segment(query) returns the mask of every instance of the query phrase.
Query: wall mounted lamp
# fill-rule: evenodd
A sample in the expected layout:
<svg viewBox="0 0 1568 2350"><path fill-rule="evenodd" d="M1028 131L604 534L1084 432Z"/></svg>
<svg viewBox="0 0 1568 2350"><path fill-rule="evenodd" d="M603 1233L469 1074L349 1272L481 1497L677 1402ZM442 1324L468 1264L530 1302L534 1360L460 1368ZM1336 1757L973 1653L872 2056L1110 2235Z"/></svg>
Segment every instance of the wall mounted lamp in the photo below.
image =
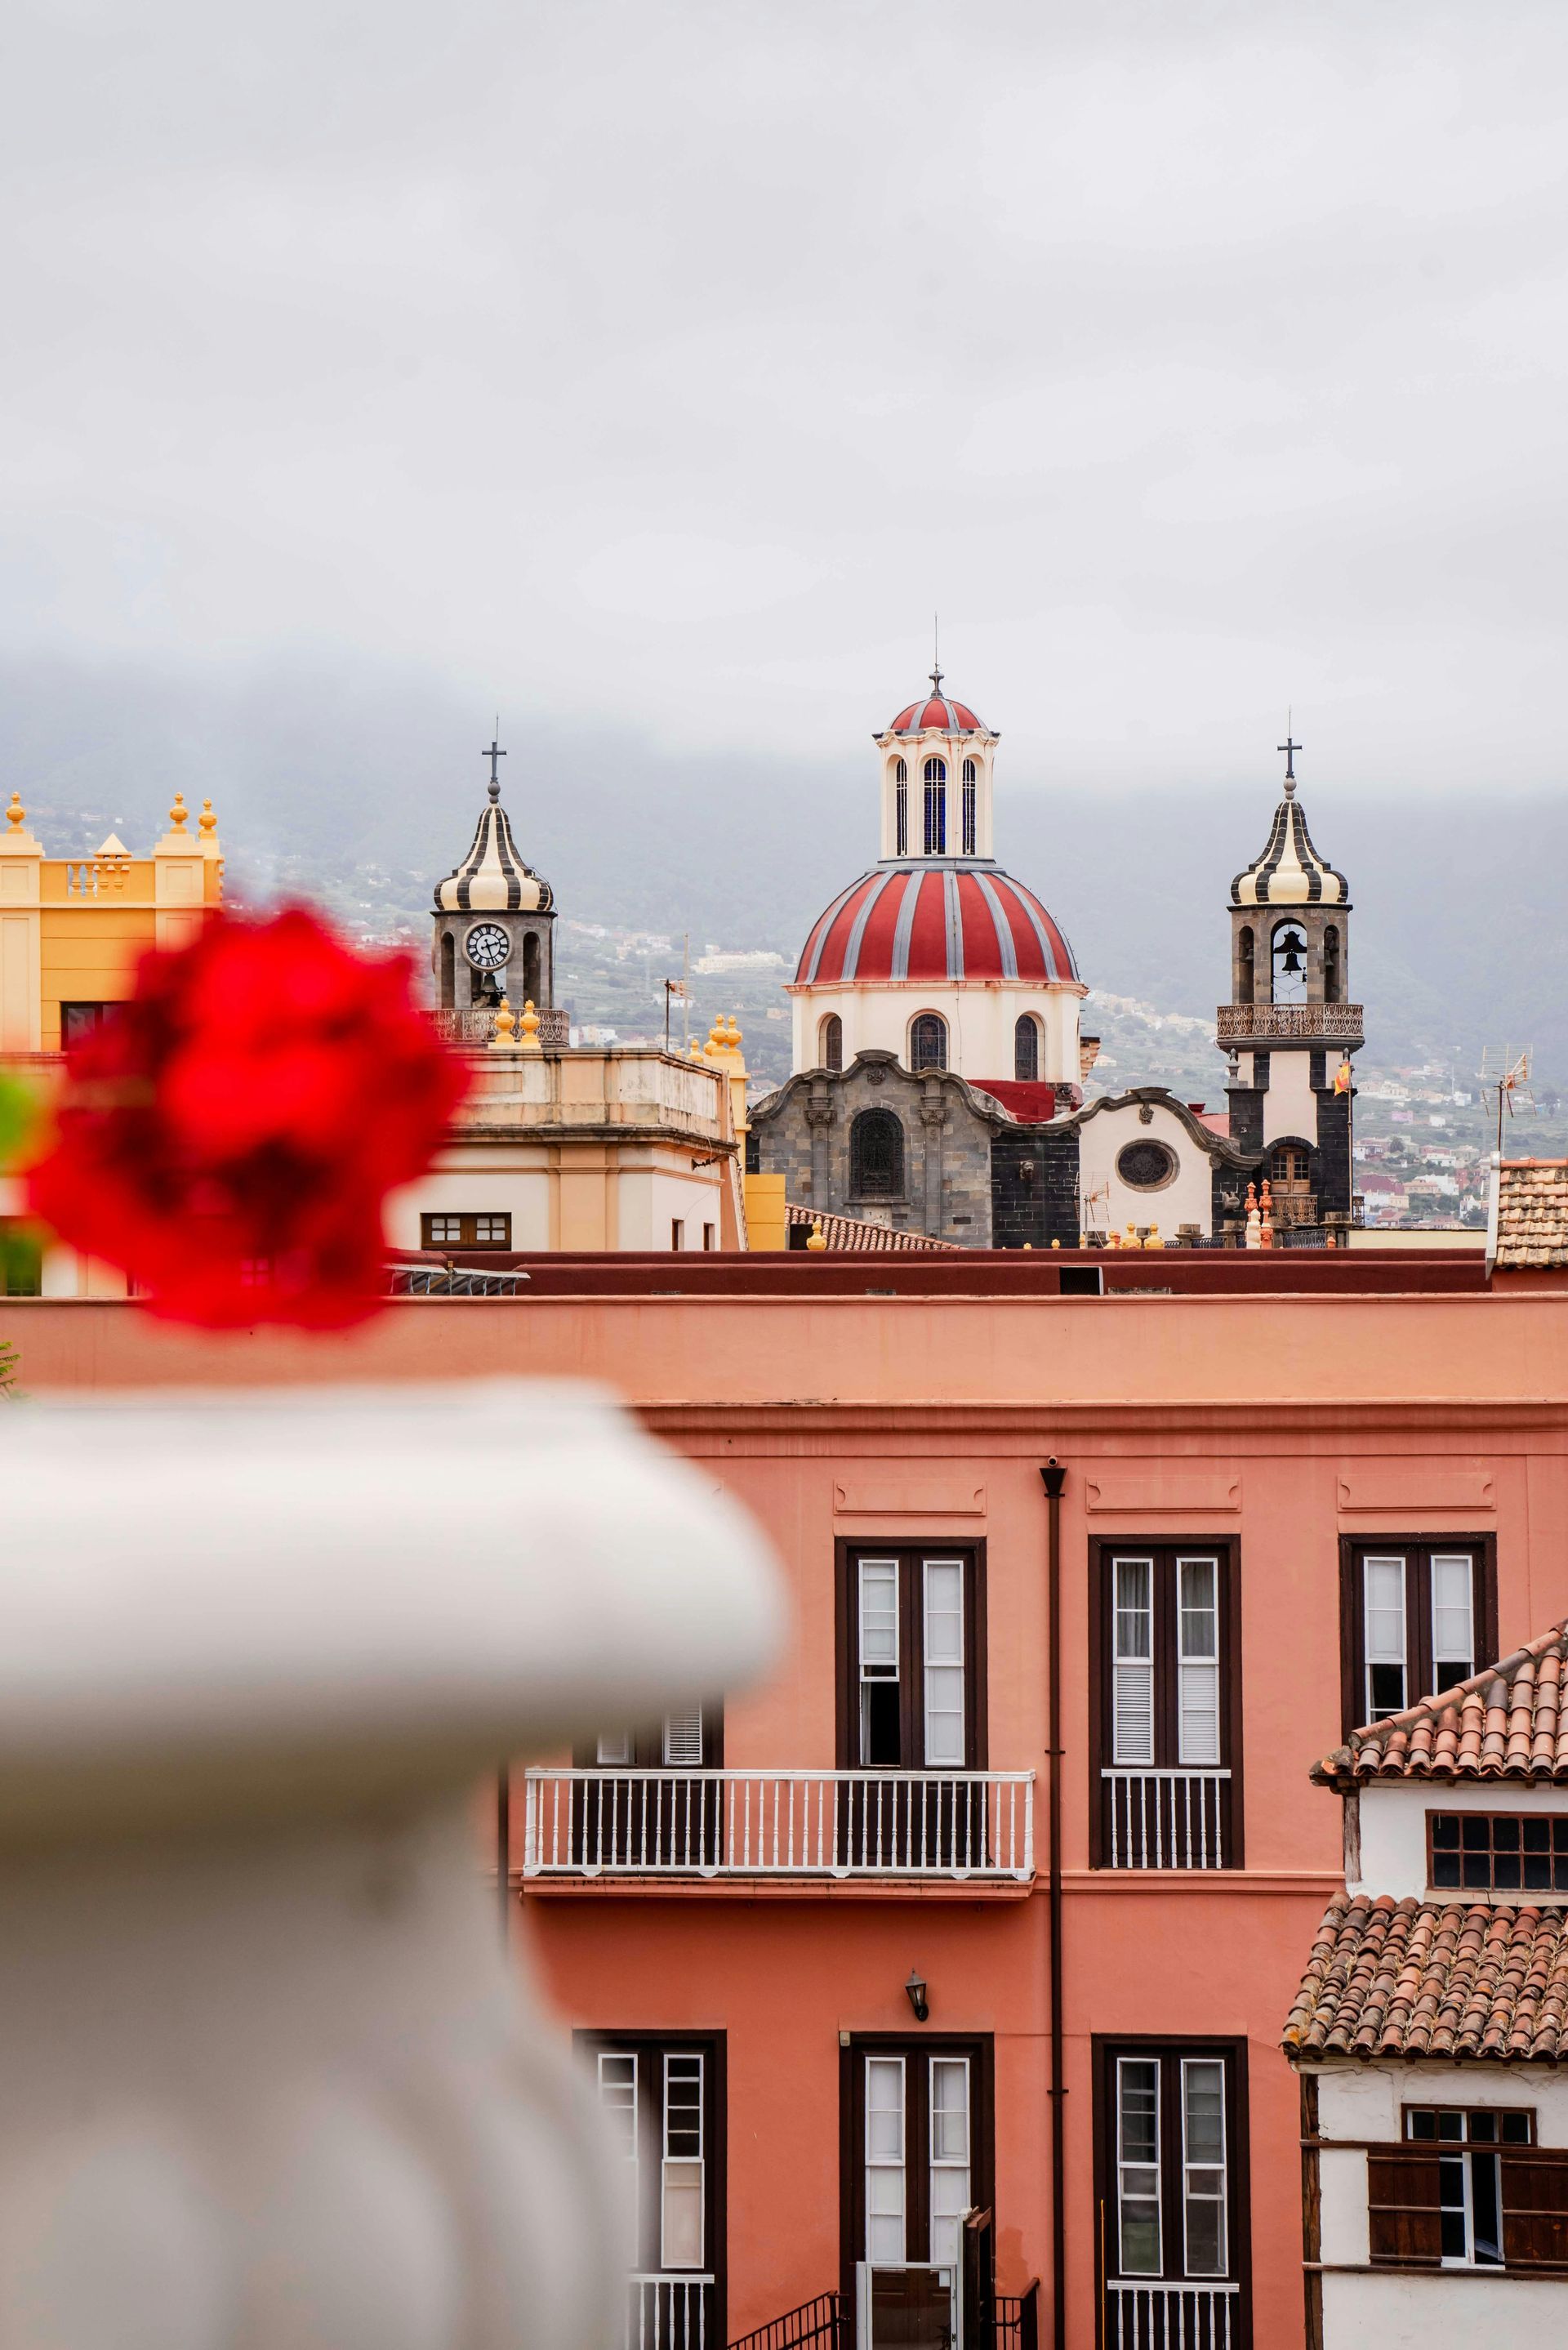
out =
<svg viewBox="0 0 1568 2350"><path fill-rule="evenodd" d="M924 2022L929 2017L928 1984L913 1966L904 1987L917 2022Z"/></svg>

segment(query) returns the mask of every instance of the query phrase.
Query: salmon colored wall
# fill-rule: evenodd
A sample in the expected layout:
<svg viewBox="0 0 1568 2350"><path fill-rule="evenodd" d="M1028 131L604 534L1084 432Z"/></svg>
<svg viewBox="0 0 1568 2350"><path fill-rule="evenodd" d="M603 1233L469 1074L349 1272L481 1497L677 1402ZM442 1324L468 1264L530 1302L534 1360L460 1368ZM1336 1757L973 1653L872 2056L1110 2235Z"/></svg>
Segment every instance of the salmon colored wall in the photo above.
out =
<svg viewBox="0 0 1568 2350"><path fill-rule="evenodd" d="M727 1762L828 1766L834 1758L834 1539L987 1541L990 1765L1036 1772L1035 1864L1045 1866L1045 1512L1037 1469L1054 1452L1069 1471L1063 1506L1064 1922L1069 2343L1090 2344L1095 2295L1091 2043L1096 2033L1243 2036L1248 2043L1255 2342L1296 2350L1303 2340L1297 2098L1277 2040L1318 1917L1340 1880L1339 1805L1306 1780L1309 1762L1339 1740L1339 1535L1496 1534L1501 1648L1568 1613L1568 1300L1514 1288L1503 1294L1075 1299L620 1296L400 1303L341 1346L259 1335L220 1343L160 1328L123 1305L17 1300L0 1305L0 1336L20 1347L25 1388L537 1372L600 1378L758 1513L784 1556L794 1604L794 1638L767 1687L728 1703ZM565 2017L597 2026L716 2026L728 2034L730 2333L759 2324L834 2283L838 2271L838 2032L915 2029L900 1986L915 1962L931 1983L932 2028L996 2033L998 2213L1002 2290L1049 2275L1047 1908L1041 1879L1030 1898L694 1887L680 1898L530 1889L524 1908L540 1965ZM1240 1541L1246 1867L1221 1878L1089 1870L1088 1545L1092 1538L1219 1537Z"/></svg>

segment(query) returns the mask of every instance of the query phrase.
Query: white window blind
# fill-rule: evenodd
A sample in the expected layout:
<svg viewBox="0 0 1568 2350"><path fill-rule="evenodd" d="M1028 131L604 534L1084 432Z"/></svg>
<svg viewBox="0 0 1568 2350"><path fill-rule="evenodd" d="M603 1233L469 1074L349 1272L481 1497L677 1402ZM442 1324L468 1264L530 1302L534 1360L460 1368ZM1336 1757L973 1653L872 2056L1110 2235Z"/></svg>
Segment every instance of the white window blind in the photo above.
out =
<svg viewBox="0 0 1568 2350"><path fill-rule="evenodd" d="M1406 1558L1401 1555L1366 1556L1363 1565L1363 1620L1366 1688L1366 1707L1367 1721L1376 1721L1402 1710L1408 1700L1407 1667Z"/></svg>
<svg viewBox="0 0 1568 2350"><path fill-rule="evenodd" d="M666 1767L694 1770L702 1768L703 1727L701 1707L691 1707L675 1711L665 1717L662 1733L662 1761Z"/></svg>
<svg viewBox="0 0 1568 2350"><path fill-rule="evenodd" d="M925 1683L924 1759L928 1767L962 1769L965 1760L963 1567L959 1560L927 1559L923 1562Z"/></svg>
<svg viewBox="0 0 1568 2350"><path fill-rule="evenodd" d="M702 2087L703 2059L700 2053L665 2056L660 2192L660 2266L666 2269L701 2269L704 2266Z"/></svg>
<svg viewBox="0 0 1568 2350"><path fill-rule="evenodd" d="M1433 1553L1431 1562L1432 1649L1436 1687L1441 1689L1469 1678L1475 1669L1473 1613L1473 1571L1470 1555Z"/></svg>
<svg viewBox="0 0 1568 2350"><path fill-rule="evenodd" d="M597 1746L597 1762L601 1767L628 1767L631 1758L631 1742L629 1730L600 1733Z"/></svg>
<svg viewBox="0 0 1568 2350"><path fill-rule="evenodd" d="M962 2217L971 2207L971 2099L970 2064L967 2058L933 2058L929 2069L930 2168L929 2258L934 2262L957 2262L960 2256Z"/></svg>
<svg viewBox="0 0 1568 2350"><path fill-rule="evenodd" d="M899 1658L898 1562L891 1559L863 1559L859 1562L857 1596L860 1728L860 1762L864 1764L896 1754L898 1703L896 1685L890 1694L887 1685L898 1683ZM893 1720L886 1719L890 1707Z"/></svg>
<svg viewBox="0 0 1568 2350"><path fill-rule="evenodd" d="M1182 2062L1183 2193L1186 2272L1194 2276L1223 2276L1228 2272L1224 2065L1220 2059L1187 2059Z"/></svg>
<svg viewBox="0 0 1568 2350"><path fill-rule="evenodd" d="M1212 1557L1178 1558L1178 1646L1179 1759L1184 1765L1219 1765L1220 1759L1219 1616L1219 1561Z"/></svg>
<svg viewBox="0 0 1568 2350"><path fill-rule="evenodd" d="M1120 2058L1116 2063L1117 2207L1117 2251L1120 2273L1127 2277L1161 2274L1160 2172L1159 2166L1159 2068L1157 2059Z"/></svg>
<svg viewBox="0 0 1568 2350"><path fill-rule="evenodd" d="M601 2051L597 2057L597 2094L615 2149L620 2158L621 2205L628 2241L636 2241L640 2235L638 2109L638 2057L634 2052Z"/></svg>
<svg viewBox="0 0 1568 2350"><path fill-rule="evenodd" d="M865 2148L866 2209L866 2253L868 2262L898 2264L905 2261L905 2065L902 2057L867 2056L865 2081L866 2140Z"/></svg>
<svg viewBox="0 0 1568 2350"><path fill-rule="evenodd" d="M1154 1763L1153 1672L1153 1561L1149 1558L1117 1557L1114 1563L1114 1612L1112 1679L1113 1762L1119 1766Z"/></svg>

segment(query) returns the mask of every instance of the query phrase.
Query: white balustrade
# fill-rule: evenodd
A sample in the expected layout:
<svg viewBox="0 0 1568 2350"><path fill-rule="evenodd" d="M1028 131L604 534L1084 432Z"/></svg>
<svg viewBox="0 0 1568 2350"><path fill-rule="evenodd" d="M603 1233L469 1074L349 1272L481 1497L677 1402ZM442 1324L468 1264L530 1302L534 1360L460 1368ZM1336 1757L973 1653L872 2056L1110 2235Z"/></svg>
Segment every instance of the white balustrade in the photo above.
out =
<svg viewBox="0 0 1568 2350"><path fill-rule="evenodd" d="M1240 2324L1240 2287L1236 2282L1137 2282L1114 2281L1105 2283L1105 2350L1238 2350L1241 2339Z"/></svg>
<svg viewBox="0 0 1568 2350"><path fill-rule="evenodd" d="M712 2274L691 2272L634 2272L629 2276L626 2350L705 2350L710 2304L714 2280Z"/></svg>
<svg viewBox="0 0 1568 2350"><path fill-rule="evenodd" d="M526 1773L524 1877L885 1877L889 1876L1027 1880L1033 1876L1033 1773L622 1769L532 1767Z"/></svg>
<svg viewBox="0 0 1568 2350"><path fill-rule="evenodd" d="M1107 1796L1106 1861L1112 1868L1220 1869L1230 1865L1227 1845L1230 1770L1116 1768L1101 1772Z"/></svg>

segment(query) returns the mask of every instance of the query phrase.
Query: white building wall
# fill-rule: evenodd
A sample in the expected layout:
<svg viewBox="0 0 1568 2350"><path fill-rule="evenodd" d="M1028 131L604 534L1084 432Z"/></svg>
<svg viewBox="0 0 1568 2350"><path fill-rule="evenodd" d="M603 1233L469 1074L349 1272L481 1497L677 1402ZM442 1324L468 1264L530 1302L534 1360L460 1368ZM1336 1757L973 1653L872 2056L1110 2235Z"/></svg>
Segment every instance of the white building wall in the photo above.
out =
<svg viewBox="0 0 1568 2350"><path fill-rule="evenodd" d="M1044 987L992 980L934 985L887 983L805 987L794 991L793 1068L797 1072L823 1066L821 1024L831 1014L843 1023L843 1062L846 1068L860 1052L869 1049L891 1051L904 1066L910 1066L910 1035L914 1020L923 1013L940 1014L948 1027L948 1067L974 1085L1014 1079L1014 1028L1021 1014L1033 1014L1041 1024L1039 1078L1045 1083L1075 1084L1079 1081L1079 1013L1085 988L1076 983Z"/></svg>
<svg viewBox="0 0 1568 2350"><path fill-rule="evenodd" d="M1501 1782L1490 1785L1453 1785L1403 1782L1364 1785L1354 1799L1355 1813L1347 1810L1345 1858L1347 1888L1352 1894L1421 1899L1428 1896L1426 1817L1428 1811L1563 1814L1568 1812L1568 1788L1541 1787ZM1462 1890L1445 1888L1439 1898L1450 1901L1466 1898Z"/></svg>
<svg viewBox="0 0 1568 2350"><path fill-rule="evenodd" d="M1274 1049L1270 1057L1270 1083L1262 1097L1264 1148L1268 1149L1280 1139L1298 1139L1314 1147L1317 1139L1317 1100L1311 1085L1312 1055L1308 1051Z"/></svg>
<svg viewBox="0 0 1568 2350"><path fill-rule="evenodd" d="M1507 2345L1545 2350L1568 2339L1568 2283L1553 2279L1473 2273L1413 2275L1369 2271L1360 2274L1324 2275L1324 2350L1507 2350Z"/></svg>
<svg viewBox="0 0 1568 2350"><path fill-rule="evenodd" d="M1103 1111L1085 1119L1080 1128L1080 1229L1123 1232L1129 1222L1141 1227L1158 1225L1162 1237L1170 1237L1183 1222L1196 1223L1206 1235L1210 1231L1212 1217L1211 1161L1173 1110L1161 1104L1144 1105L1153 1110L1148 1123L1141 1121L1137 1104ZM1147 1139L1164 1143L1175 1156L1178 1170L1169 1182L1159 1190L1135 1189L1123 1181L1115 1170L1117 1156L1127 1144Z"/></svg>

